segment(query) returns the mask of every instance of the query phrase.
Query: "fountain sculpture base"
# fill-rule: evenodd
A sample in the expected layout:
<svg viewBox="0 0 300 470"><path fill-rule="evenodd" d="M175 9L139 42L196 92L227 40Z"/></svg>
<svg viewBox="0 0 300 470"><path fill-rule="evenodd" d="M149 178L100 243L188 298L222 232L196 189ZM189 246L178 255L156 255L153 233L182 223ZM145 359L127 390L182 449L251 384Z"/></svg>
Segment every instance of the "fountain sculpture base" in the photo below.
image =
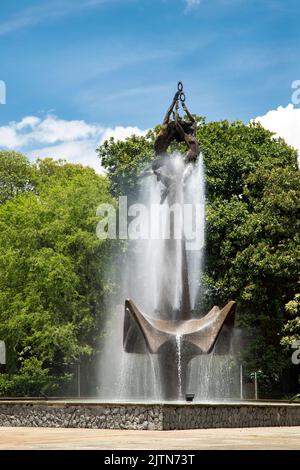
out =
<svg viewBox="0 0 300 470"><path fill-rule="evenodd" d="M125 352L142 354L148 352L158 355L161 379L166 399L180 399L185 394L186 384L186 372L189 361L197 355L210 353L213 349L216 354L229 354L231 335L234 324L234 315L237 304L233 301L228 302L226 306L221 309L215 305L207 315L199 319L193 319L182 321L171 321L152 319L141 312L132 300L127 299L125 303L125 311L123 344ZM177 373L180 368L181 374Z"/></svg>

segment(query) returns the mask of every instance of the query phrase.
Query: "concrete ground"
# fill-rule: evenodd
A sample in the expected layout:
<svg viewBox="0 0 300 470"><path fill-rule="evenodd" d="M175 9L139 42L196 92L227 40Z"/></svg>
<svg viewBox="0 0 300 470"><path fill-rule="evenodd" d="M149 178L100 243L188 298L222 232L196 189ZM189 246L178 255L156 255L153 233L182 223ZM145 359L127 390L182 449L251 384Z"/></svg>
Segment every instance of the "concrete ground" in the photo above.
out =
<svg viewBox="0 0 300 470"><path fill-rule="evenodd" d="M154 449L161 450L183 450L187 449L196 450L206 449L210 450L227 449L262 449L269 450L274 449L287 450L300 449L300 427L244 428L205 429L177 431L144 431L122 430L112 430L55 428L0 427L0 450L12 450L16 449L25 450L87 449L122 450Z"/></svg>

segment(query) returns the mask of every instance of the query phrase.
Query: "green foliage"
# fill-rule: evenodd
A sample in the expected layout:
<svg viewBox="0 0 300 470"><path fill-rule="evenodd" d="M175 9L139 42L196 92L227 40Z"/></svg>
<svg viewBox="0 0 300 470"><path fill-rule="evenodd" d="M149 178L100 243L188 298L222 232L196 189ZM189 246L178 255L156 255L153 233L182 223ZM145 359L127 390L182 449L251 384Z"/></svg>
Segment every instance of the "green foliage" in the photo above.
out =
<svg viewBox="0 0 300 470"><path fill-rule="evenodd" d="M60 384L70 381L71 376L66 374L62 377L53 376L49 375L49 369L43 367L43 363L35 357L31 357L23 361L18 374L4 374L0 375L0 396L38 396L42 393L47 394L51 394L58 390Z"/></svg>
<svg viewBox="0 0 300 470"><path fill-rule="evenodd" d="M198 137L204 158L206 178L206 254L204 274L202 281L202 304L198 306L205 311L214 304L224 305L230 298L238 301L238 326L244 330L244 336L247 340L241 349L249 371L259 370L261 379L267 388L278 382L282 372L289 367L291 351L285 354L280 344L283 329L285 335L290 327L299 334L299 316L289 320L285 305L295 296L299 271L300 178L297 163L297 153L282 140L274 138L273 134L257 123L246 125L241 122L231 122L226 121L206 123L202 118L198 118ZM129 138L124 142L109 141L98 149L110 181L110 188L113 194L127 194L127 188L137 189L136 176L147 160L153 158L151 147L155 132L145 138Z"/></svg>
<svg viewBox="0 0 300 470"><path fill-rule="evenodd" d="M283 335L281 342L282 346L290 353L292 345L295 341L300 340L300 294L297 292L292 300L285 305L285 309L287 313L288 319L284 326L282 331Z"/></svg>
<svg viewBox="0 0 300 470"><path fill-rule="evenodd" d="M54 376L59 377L65 374L64 364L87 360L92 354L100 337L104 304L104 293L109 287L104 274L111 242L96 238L96 209L99 204L113 201L108 192L108 183L105 177L97 175L92 169L47 159L29 167L35 175L35 191L17 193L0 206L0 339L7 341L8 375L2 381L1 392L22 394L26 388L28 394L39 389L55 390ZM29 364L32 369L32 377L27 390L25 377L29 376Z"/></svg>
<svg viewBox="0 0 300 470"><path fill-rule="evenodd" d="M298 394L296 395L291 398L290 399L291 403L292 401L296 402L300 402L300 394Z"/></svg>
<svg viewBox="0 0 300 470"><path fill-rule="evenodd" d="M26 157L16 152L10 152L0 151L0 205L21 193L31 191L35 188L35 174L34 169L30 164Z"/></svg>
<svg viewBox="0 0 300 470"><path fill-rule="evenodd" d="M257 124L246 126L240 123L222 123L209 123L202 128L199 137L203 147L207 181L207 216L206 279L208 287L208 300L221 304L232 298L238 300L238 324L247 332L248 340L243 351L249 370L262 370L263 384L269 389L278 381L282 373L290 364L291 349L286 356L280 347L280 333L286 321L285 304L295 294L299 270L299 239L300 179L297 167L296 152L281 139L274 139L271 133Z"/></svg>
<svg viewBox="0 0 300 470"><path fill-rule="evenodd" d="M107 171L109 175L110 186L110 190L113 196L125 195L130 196L136 193L139 184L138 175L145 166L146 162L150 160L153 156L153 144L154 134L151 130L146 137L142 137L134 136L123 141L116 141L112 138L104 143L97 149L102 165Z"/></svg>

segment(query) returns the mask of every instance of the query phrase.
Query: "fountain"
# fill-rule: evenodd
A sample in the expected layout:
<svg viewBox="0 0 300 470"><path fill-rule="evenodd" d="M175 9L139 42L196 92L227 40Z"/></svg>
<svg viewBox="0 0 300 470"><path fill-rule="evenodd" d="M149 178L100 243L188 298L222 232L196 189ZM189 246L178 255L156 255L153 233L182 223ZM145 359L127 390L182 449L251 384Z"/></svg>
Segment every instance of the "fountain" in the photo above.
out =
<svg viewBox="0 0 300 470"><path fill-rule="evenodd" d="M100 362L97 366L99 377L97 396L93 398L52 398L30 399L26 398L0 401L0 426L49 426L149 430L195 429L202 428L300 425L300 404L277 402L242 401L243 376L232 358L231 340L233 332L236 304L231 300L222 308L215 306L206 315L199 307L199 298L204 240L205 214L204 167L196 136L196 123L186 106L181 82L154 145L155 159L141 174L141 190L137 207L130 206L128 215L133 217L136 209L148 208L150 212L150 235L129 240L126 261L117 258L112 265L118 266L123 282L118 299L116 292L107 319L106 336L102 344ZM168 153L169 146L174 141L187 144L188 150L184 156L179 153ZM188 118L183 119L178 115L180 102ZM194 403L182 402L182 398L191 401L195 395Z"/></svg>
<svg viewBox="0 0 300 470"><path fill-rule="evenodd" d="M144 311L132 298L125 301L123 344L126 353L144 354L148 352L157 355L163 399L182 399L186 392L186 379L189 361L201 354L229 354L236 305L234 301L230 301L221 309L215 305L203 318L197 317L194 311L198 270L192 270L193 260L201 264L199 253L204 248L198 246L193 250L187 250L186 229L191 230L187 225L193 224L197 211L186 221L183 216L185 205L197 191L196 185L203 186L203 165L196 136L197 124L185 105L185 95L180 81L178 89L164 119L160 132L154 144L155 158L151 165L140 176L146 178L151 177L152 193L148 199L148 204L153 205L160 198L160 204L164 206L164 226L161 240L148 241L148 256L153 266L143 264L142 269L136 271L136 277L144 275L144 285L139 289L145 289L148 295L144 296ZM189 149L184 157L179 154L168 155L167 149L173 141L184 142ZM184 120L179 115L179 101L188 117ZM204 211L202 211L202 224L201 229L204 234ZM180 217L175 218L175 212L179 210ZM157 206L156 220L160 216ZM174 119L170 121L171 113Z"/></svg>

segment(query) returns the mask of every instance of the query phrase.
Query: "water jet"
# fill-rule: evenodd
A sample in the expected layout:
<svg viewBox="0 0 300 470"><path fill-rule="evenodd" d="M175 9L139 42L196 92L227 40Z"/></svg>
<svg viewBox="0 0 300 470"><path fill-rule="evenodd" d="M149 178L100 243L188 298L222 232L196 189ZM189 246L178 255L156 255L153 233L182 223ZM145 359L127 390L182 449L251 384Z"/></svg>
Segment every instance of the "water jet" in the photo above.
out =
<svg viewBox="0 0 300 470"><path fill-rule="evenodd" d="M123 345L125 353L145 354L145 348L151 354L157 354L163 395L163 399L182 399L186 392L186 376L189 362L196 356L211 353L213 349L215 354L229 354L236 305L235 301L230 301L222 308L215 306L204 316L196 318L191 299L192 275L188 259L194 256L187 249L185 220L175 220L171 213L173 207L177 205L182 209L189 199L189 191L193 192L192 181L196 179L197 184L196 170L200 152L196 134L197 124L185 105L185 96L183 92L183 85L179 81L178 90L166 114L160 131L154 143L155 159L140 176L155 178L153 191L161 194L160 203L166 206L168 236L162 239L159 247L150 244L150 257L156 260L157 266L154 266L156 277L152 286L152 294L157 300L151 312L147 304L147 313L138 306L133 299L126 298L123 337ZM182 142L187 145L188 150L184 157L169 155L168 148L173 141ZM179 100L188 118L184 120L179 115ZM160 251L160 255L156 256L155 249ZM175 120L170 120L172 112ZM190 219L187 223L194 223Z"/></svg>

